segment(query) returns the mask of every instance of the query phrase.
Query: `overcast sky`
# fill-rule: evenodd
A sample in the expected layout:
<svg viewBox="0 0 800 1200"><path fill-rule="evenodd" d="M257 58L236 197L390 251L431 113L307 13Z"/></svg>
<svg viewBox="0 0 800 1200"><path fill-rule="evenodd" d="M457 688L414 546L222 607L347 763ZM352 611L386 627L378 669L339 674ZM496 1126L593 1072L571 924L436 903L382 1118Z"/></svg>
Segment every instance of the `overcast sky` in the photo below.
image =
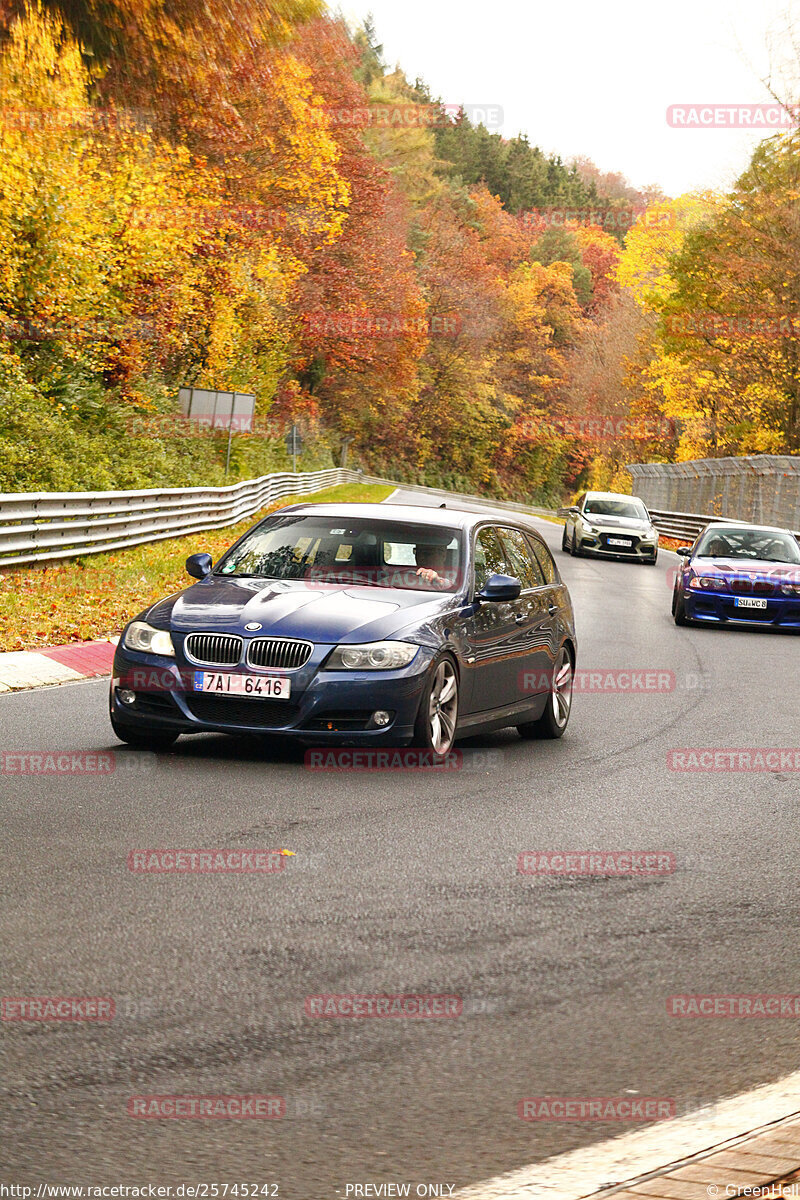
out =
<svg viewBox="0 0 800 1200"><path fill-rule="evenodd" d="M501 107L503 136L526 132L532 143L567 158L587 154L603 170L622 171L636 187L657 182L671 196L700 187L727 187L744 167L758 136L747 130L723 128L669 128L667 107L678 104L754 104L771 99L761 80L791 59L786 31L792 23L800 41L800 0L673 0L669 3L591 0L543 4L542 0L458 0L342 0L341 12L357 22L372 12L388 64L399 63L410 79L420 76L444 102Z"/></svg>

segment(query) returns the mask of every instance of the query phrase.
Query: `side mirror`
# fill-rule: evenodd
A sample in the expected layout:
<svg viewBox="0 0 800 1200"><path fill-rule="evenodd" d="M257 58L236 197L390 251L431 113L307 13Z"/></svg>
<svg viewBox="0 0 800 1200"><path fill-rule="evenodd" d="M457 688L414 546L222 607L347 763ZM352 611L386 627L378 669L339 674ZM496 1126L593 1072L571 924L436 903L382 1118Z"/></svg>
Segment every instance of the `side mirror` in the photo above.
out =
<svg viewBox="0 0 800 1200"><path fill-rule="evenodd" d="M493 574L486 581L483 588L477 595L476 599L480 601L493 602L511 601L517 599L521 592L521 584L517 578L502 574Z"/></svg>
<svg viewBox="0 0 800 1200"><path fill-rule="evenodd" d="M581 510L578 506L574 505L568 507L566 511L572 514L579 515Z"/></svg>
<svg viewBox="0 0 800 1200"><path fill-rule="evenodd" d="M196 579L203 580L210 574L212 567L212 556L207 553L198 553L188 557L185 564L188 574Z"/></svg>
<svg viewBox="0 0 800 1200"><path fill-rule="evenodd" d="M678 548L676 552L679 556L684 557L690 557L692 552L691 547L683 546Z"/></svg>

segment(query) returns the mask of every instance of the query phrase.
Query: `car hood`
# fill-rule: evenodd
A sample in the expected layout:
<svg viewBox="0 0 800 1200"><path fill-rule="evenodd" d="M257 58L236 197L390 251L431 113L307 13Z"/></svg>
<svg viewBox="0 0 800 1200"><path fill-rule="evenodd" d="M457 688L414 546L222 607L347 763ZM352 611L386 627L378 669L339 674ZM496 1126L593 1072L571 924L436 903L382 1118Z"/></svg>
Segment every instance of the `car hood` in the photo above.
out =
<svg viewBox="0 0 800 1200"><path fill-rule="evenodd" d="M718 558L696 557L691 560L691 566L697 574L716 574L745 576L754 578L787 577L796 582L800 582L800 564L781 563L776 561L733 558Z"/></svg>
<svg viewBox="0 0 800 1200"><path fill-rule="evenodd" d="M160 627L167 626L179 633L198 631L248 633L252 636L280 636L333 644L342 641L362 642L390 637L399 630L425 622L453 605L457 598L453 594L437 595L419 591L282 580L269 581L214 576L156 604L148 612L147 619ZM244 630L249 623L261 624L260 630Z"/></svg>
<svg viewBox="0 0 800 1200"><path fill-rule="evenodd" d="M584 519L594 526L606 529L618 529L622 531L638 532L644 530L649 530L651 524L647 521L639 518L630 518L614 516L587 514Z"/></svg>

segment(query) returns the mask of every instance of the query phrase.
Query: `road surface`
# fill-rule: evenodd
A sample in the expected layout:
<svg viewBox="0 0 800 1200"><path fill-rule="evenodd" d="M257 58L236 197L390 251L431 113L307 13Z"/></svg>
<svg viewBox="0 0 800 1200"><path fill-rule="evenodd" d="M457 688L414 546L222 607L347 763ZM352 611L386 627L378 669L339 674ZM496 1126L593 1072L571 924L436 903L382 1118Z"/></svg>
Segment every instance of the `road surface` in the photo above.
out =
<svg viewBox="0 0 800 1200"><path fill-rule="evenodd" d="M796 637L673 626L668 577L676 556L662 553L657 567L569 558L559 552L561 526L537 520L570 586L577 614L580 668L651 668L675 673L670 691L576 694L568 734L560 743L523 742L513 730L465 742L465 768L448 774L318 774L304 769L302 751L211 736L181 740L168 755L141 754L118 746L107 723L104 681L69 685L0 697L3 751L116 752L113 775L0 776L4 822L1 993L6 996L112 996L118 1011L112 1023L3 1022L3 1176L6 1183L267 1183L286 1200L337 1200L351 1184L396 1182L464 1185L624 1131L600 1122L523 1122L516 1107L523 1096L667 1096L681 1113L775 1079L798 1068L797 1025L791 1020L682 1020L666 1015L672 993L800 992L800 943L794 881L800 845L798 777L788 772L689 774L667 770L672 748L798 746ZM285 871L272 875L139 875L125 868L134 847L236 847L291 848ZM657 878L537 877L517 875L517 855L533 850L655 850L676 855L676 873ZM352 993L448 993L464 998L464 1013L455 1020L313 1019L303 1010L306 995ZM276 1094L287 1101L283 1120L135 1120L125 1113L131 1095Z"/></svg>

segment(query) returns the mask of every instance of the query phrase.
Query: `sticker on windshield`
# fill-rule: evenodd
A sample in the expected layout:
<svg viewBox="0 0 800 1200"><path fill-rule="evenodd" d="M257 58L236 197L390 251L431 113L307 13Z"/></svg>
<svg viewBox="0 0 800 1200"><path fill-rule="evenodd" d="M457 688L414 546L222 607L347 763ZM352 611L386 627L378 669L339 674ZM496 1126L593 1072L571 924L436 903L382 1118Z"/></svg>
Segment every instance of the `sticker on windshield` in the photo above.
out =
<svg viewBox="0 0 800 1200"><path fill-rule="evenodd" d="M334 528L329 531L331 535L345 535L345 528Z"/></svg>

